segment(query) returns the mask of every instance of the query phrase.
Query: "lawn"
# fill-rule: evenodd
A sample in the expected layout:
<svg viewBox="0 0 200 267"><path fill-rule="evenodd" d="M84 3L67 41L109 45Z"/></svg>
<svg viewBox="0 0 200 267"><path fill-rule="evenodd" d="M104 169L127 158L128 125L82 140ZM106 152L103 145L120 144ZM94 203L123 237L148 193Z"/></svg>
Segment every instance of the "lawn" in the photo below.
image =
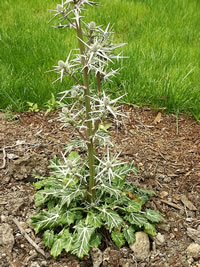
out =
<svg viewBox="0 0 200 267"><path fill-rule="evenodd" d="M123 60L121 72L109 86L113 94L128 93L124 100L126 102L139 105L149 105L155 108L161 107L168 111L177 114L181 112L190 113L198 120L200 119L200 53L199 45L200 39L200 0L111 0L101 0L99 8L91 9L90 16L86 21L95 20L98 24L105 25L109 22L114 25L116 42L124 42L128 43L123 49L123 54L130 57ZM66 78L63 83L51 83L56 79L56 75L52 73L44 73L56 65L59 59L65 60L70 49L77 47L77 40L72 37L72 32L65 30L59 30L52 28L53 22L47 24L52 15L48 10L56 8L57 0L8 0L0 2L0 17L1 21L0 30L0 109L10 108L17 111L24 111L27 107L27 101L37 104L42 109L53 92L55 94L70 87L73 82Z"/></svg>

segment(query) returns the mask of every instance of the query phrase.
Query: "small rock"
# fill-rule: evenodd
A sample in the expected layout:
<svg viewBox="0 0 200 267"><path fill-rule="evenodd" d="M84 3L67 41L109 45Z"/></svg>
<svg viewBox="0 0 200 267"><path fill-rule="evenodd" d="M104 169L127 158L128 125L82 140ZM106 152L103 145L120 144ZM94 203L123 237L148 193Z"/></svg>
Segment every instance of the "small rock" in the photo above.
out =
<svg viewBox="0 0 200 267"><path fill-rule="evenodd" d="M39 262L32 262L30 266L31 267L39 267L41 266L37 263Z"/></svg>
<svg viewBox="0 0 200 267"><path fill-rule="evenodd" d="M125 247L124 247L120 249L120 251L122 255L123 258L128 258L131 251L129 248Z"/></svg>
<svg viewBox="0 0 200 267"><path fill-rule="evenodd" d="M103 256L101 250L97 248L93 248L91 251L91 256L93 263L93 267L99 267L101 264L103 260Z"/></svg>
<svg viewBox="0 0 200 267"><path fill-rule="evenodd" d="M6 223L2 223L0 226L0 244L3 248L10 253L11 253L12 249L13 249L14 241L13 230L10 225Z"/></svg>
<svg viewBox="0 0 200 267"><path fill-rule="evenodd" d="M109 246L103 253L103 266L108 267L117 267L119 266L119 262L121 258L121 254L120 251L111 249Z"/></svg>
<svg viewBox="0 0 200 267"><path fill-rule="evenodd" d="M163 180L164 182L169 183L171 182L171 177L165 177Z"/></svg>
<svg viewBox="0 0 200 267"><path fill-rule="evenodd" d="M8 221L8 216L6 216L2 214L1 217L1 222L3 223L7 223Z"/></svg>
<svg viewBox="0 0 200 267"><path fill-rule="evenodd" d="M134 266L133 263L134 262L130 259L121 258L119 264L121 265L119 266L125 267L129 267Z"/></svg>
<svg viewBox="0 0 200 267"><path fill-rule="evenodd" d="M196 229L198 230L191 228L187 228L187 235L198 244L200 245L200 230Z"/></svg>
<svg viewBox="0 0 200 267"><path fill-rule="evenodd" d="M168 196L168 192L165 191L161 191L160 194L161 198L164 198Z"/></svg>
<svg viewBox="0 0 200 267"><path fill-rule="evenodd" d="M149 255L150 251L150 243L149 238L147 234L143 232L136 232L136 242L129 246L134 253L134 257L135 256L137 260L142 260L146 259Z"/></svg>
<svg viewBox="0 0 200 267"><path fill-rule="evenodd" d="M191 243L188 247L186 251L187 251L187 254L188 256L193 258L196 259L200 258L200 245L195 243Z"/></svg>
<svg viewBox="0 0 200 267"><path fill-rule="evenodd" d="M160 233L158 233L155 239L156 244L159 246L163 245L165 242L165 236Z"/></svg>
<svg viewBox="0 0 200 267"><path fill-rule="evenodd" d="M181 200L184 205L191 211L196 211L197 209L189 199L188 201L188 199L185 195L181 195Z"/></svg>
<svg viewBox="0 0 200 267"><path fill-rule="evenodd" d="M157 224L157 229L167 232L171 231L170 230L170 225L165 223L161 223Z"/></svg>

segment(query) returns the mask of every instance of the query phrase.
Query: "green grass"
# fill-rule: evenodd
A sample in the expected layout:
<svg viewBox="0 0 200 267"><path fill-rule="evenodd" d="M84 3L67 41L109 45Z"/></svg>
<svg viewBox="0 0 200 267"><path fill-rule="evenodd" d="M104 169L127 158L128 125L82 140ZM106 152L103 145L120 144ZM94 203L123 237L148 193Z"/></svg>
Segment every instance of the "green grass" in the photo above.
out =
<svg viewBox="0 0 200 267"><path fill-rule="evenodd" d="M193 114L196 119L200 119L200 0L113 0L100 0L101 7L90 9L87 21L94 20L99 24L104 25L110 22L114 25L116 41L129 43L124 49L124 55L128 55L129 59L123 60L121 73L110 86L113 92L120 93L126 91L128 95L124 101L140 105L149 105L153 107L164 107L167 111L176 113L183 112ZM72 82L66 78L63 84L57 83L52 86L52 81L57 77L52 73L44 73L52 68L59 59L65 59L69 50L77 46L77 42L70 30L59 30L52 28L48 21L52 17L48 9L54 9L58 0L6 0L0 2L0 18L2 22L0 26L0 108L4 109L10 104L14 110L21 111L26 108L26 101L37 103L42 108L51 96L51 92L55 93L70 87Z"/></svg>

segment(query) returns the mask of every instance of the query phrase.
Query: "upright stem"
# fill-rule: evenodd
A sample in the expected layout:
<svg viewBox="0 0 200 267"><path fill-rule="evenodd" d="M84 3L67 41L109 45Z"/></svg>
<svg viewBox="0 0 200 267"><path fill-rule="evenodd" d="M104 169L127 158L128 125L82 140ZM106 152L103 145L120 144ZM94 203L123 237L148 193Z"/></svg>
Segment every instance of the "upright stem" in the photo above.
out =
<svg viewBox="0 0 200 267"><path fill-rule="evenodd" d="M97 90L99 94L101 90L101 76L99 71L97 74Z"/></svg>
<svg viewBox="0 0 200 267"><path fill-rule="evenodd" d="M83 73L83 77L85 92L85 100L86 110L87 130L87 138L88 154L89 168L90 174L88 192L88 198L90 202L92 202L94 198L95 194L94 185L95 187L95 168L94 164L95 164L94 150L94 146L92 137L93 133L92 128L92 124L90 114L91 111L90 98L89 78L88 69L86 66L86 62L84 58L82 56ZM79 42L79 46L81 55L84 55L85 49L85 45L80 41L83 40L83 36L81 27L79 21L79 27L76 22L76 24L77 34Z"/></svg>

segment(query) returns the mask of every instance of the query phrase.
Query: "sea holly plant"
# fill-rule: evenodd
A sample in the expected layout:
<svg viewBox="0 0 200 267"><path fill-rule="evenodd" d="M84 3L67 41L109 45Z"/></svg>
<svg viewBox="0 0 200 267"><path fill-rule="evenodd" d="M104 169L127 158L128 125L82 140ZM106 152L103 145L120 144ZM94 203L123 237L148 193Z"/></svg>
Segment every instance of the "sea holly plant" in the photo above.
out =
<svg viewBox="0 0 200 267"><path fill-rule="evenodd" d="M157 211L145 208L144 206L154 192L137 188L131 181L131 173L135 171L134 164L120 160L120 154L114 153L114 147L108 130L116 122L120 123L121 117L125 115L119 111L117 103L123 96L113 99L107 94L106 85L120 70L111 68L116 61L123 57L121 53L116 53L116 50L125 44L113 44L113 31L110 24L106 27L99 26L93 21L88 23L84 21L84 13L90 7L94 7L98 5L97 1L81 0L66 0L56 6L53 18L59 19L56 28L71 28L76 33L79 49L71 50L65 61L59 60L54 69L59 75L56 81L60 80L62 82L65 76L69 76L74 80L75 84L62 93L60 100L62 104L62 109L59 118L64 127L72 126L77 133L78 139L68 144L61 158L54 158L50 164L51 173L49 177L39 177L35 185L37 192L35 196L37 209L36 214L30 219L36 233L43 232L44 243L50 250L53 257L57 257L63 251L69 252L76 255L80 258L89 254L90 249L98 247L104 241L102 233L108 232L117 247L135 243L135 231L144 231L151 235L156 235L155 223L164 220L163 216Z"/></svg>

